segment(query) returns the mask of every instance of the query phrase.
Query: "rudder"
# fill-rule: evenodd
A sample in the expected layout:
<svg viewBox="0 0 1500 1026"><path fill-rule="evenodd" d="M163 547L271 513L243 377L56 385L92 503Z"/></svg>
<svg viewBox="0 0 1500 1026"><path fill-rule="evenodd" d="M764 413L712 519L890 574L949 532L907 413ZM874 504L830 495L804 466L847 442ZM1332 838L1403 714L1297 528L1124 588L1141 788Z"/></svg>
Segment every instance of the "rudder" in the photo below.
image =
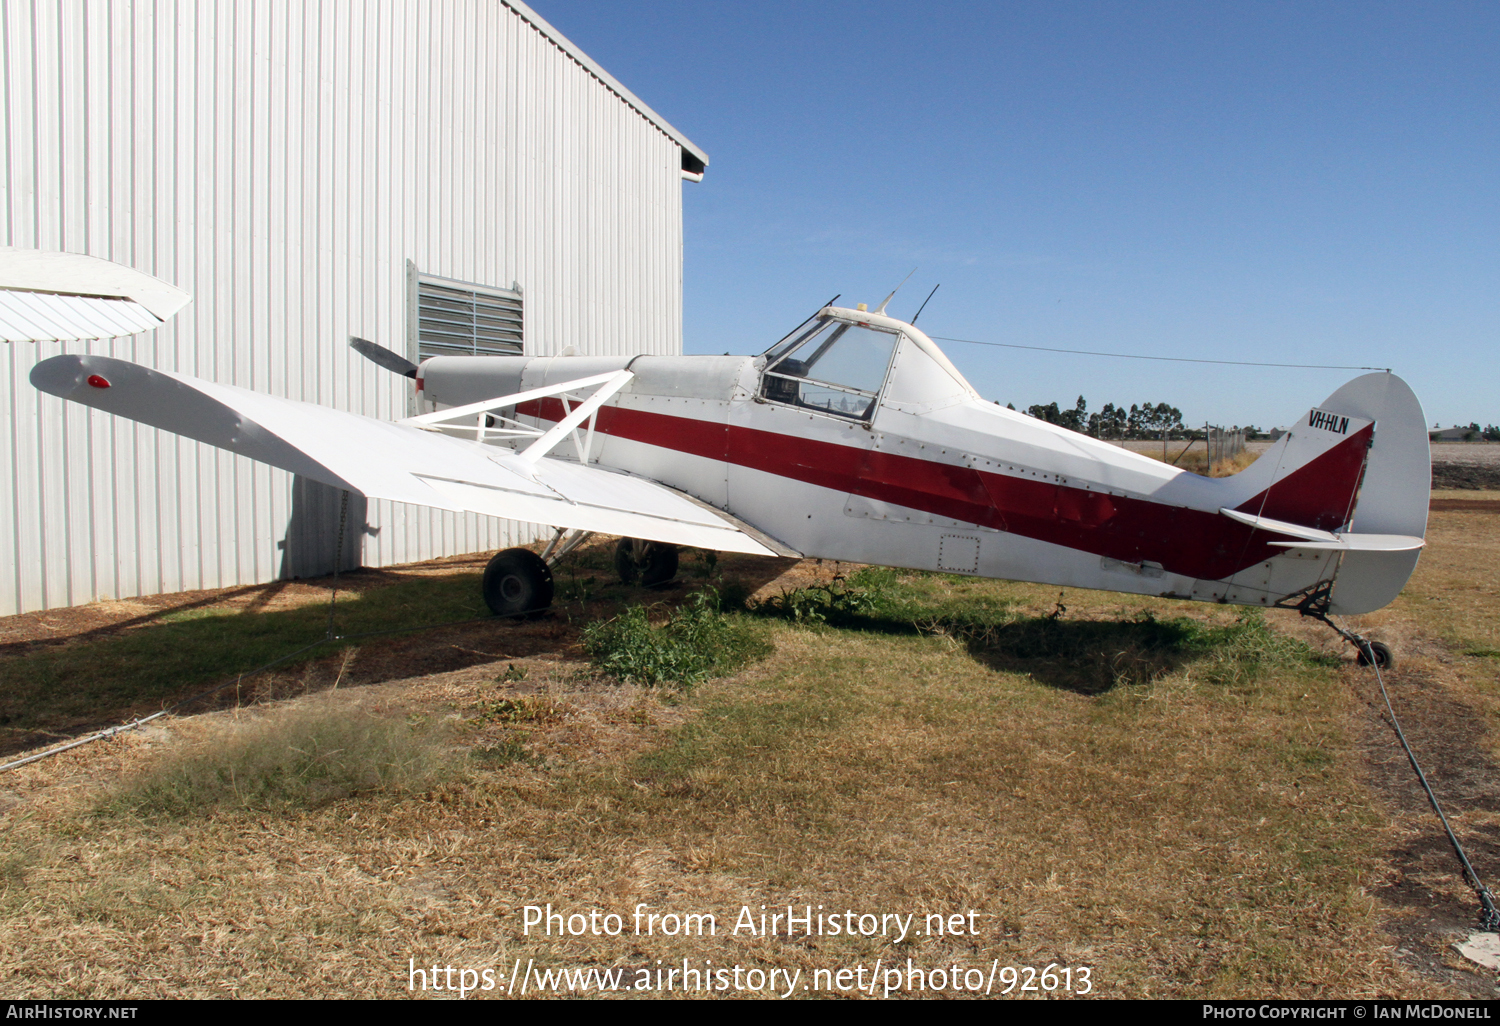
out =
<svg viewBox="0 0 1500 1026"><path fill-rule="evenodd" d="M1425 417L1419 401L1405 381L1389 372L1364 375L1339 388L1320 408L1377 422L1349 528L1350 534L1424 537L1430 504L1431 460ZM1357 614L1382 608L1396 598L1416 567L1420 549L1398 551L1350 551L1343 554L1332 591L1330 613Z"/></svg>

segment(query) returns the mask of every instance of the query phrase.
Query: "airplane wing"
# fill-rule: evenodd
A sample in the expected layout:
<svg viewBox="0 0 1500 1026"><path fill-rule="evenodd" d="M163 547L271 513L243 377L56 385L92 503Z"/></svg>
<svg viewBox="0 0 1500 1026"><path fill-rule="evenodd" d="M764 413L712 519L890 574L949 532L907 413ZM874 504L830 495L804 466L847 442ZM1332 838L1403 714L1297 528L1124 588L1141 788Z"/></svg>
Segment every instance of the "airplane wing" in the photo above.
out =
<svg viewBox="0 0 1500 1026"><path fill-rule="evenodd" d="M39 390L210 444L330 485L376 498L710 549L766 555L777 554L728 519L655 482L576 463L522 453L405 424L394 423L162 371L103 356L70 354L41 361L31 372L31 382Z"/></svg>
<svg viewBox="0 0 1500 1026"><path fill-rule="evenodd" d="M176 314L192 298L186 292L141 271L100 258L79 254L0 246L0 340L10 342L33 341L63 341L119 337L155 328Z"/></svg>

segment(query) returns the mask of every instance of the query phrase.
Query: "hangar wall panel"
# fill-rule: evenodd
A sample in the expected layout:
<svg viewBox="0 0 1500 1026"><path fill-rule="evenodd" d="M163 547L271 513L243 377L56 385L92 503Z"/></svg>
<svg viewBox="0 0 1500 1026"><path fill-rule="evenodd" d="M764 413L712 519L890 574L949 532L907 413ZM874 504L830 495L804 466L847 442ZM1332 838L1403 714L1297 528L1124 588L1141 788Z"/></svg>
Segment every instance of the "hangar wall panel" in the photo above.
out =
<svg viewBox="0 0 1500 1026"><path fill-rule="evenodd" d="M41 395L27 381L34 363L62 352L96 352L379 417L406 414L410 383L375 367L346 348L351 333L407 352L408 261L424 274L524 291L527 352L670 353L681 349L681 138L598 76L523 5L490 0L263 2L244 0L104 0L60 3L2 0L0 100L7 122L0 148L0 244L87 253L135 266L190 291L196 298L173 322L150 333L89 343L0 345L0 512L0 614L114 598L260 582L331 571L338 494L232 455ZM370 566L516 545L534 535L529 526L376 502L351 504L350 533Z"/></svg>

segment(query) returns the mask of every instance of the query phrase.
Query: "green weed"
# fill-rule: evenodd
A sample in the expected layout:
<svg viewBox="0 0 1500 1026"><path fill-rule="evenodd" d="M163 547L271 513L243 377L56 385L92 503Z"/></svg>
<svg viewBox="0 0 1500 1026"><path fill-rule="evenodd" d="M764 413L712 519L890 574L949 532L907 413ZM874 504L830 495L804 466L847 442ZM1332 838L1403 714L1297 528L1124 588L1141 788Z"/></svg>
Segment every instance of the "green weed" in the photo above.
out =
<svg viewBox="0 0 1500 1026"><path fill-rule="evenodd" d="M756 604L751 610L758 615L785 619L795 623L849 625L861 618L867 618L876 611L876 601L865 589L851 586L845 578L837 578L828 584L818 584L792 590L785 590L779 595Z"/></svg>
<svg viewBox="0 0 1500 1026"><path fill-rule="evenodd" d="M1012 598L996 596L991 588L968 577L881 567L864 567L845 577L835 577L832 582L788 591L757 604L750 610L757 615L785 619L804 624L817 624L897 634L921 633L926 623L938 617L982 627L1008 621Z"/></svg>
<svg viewBox="0 0 1500 1026"><path fill-rule="evenodd" d="M745 663L768 654L771 649L760 631L721 610L717 592L710 588L697 592L661 626L652 626L646 607L632 606L616 618L588 626L583 633L583 647L601 670L619 680L652 685L668 682L691 684L707 677L731 672Z"/></svg>
<svg viewBox="0 0 1500 1026"><path fill-rule="evenodd" d="M523 696L518 698L501 698L479 703L477 707L478 717L482 722L508 725L527 724L542 725L560 721L568 715L571 707L547 696Z"/></svg>

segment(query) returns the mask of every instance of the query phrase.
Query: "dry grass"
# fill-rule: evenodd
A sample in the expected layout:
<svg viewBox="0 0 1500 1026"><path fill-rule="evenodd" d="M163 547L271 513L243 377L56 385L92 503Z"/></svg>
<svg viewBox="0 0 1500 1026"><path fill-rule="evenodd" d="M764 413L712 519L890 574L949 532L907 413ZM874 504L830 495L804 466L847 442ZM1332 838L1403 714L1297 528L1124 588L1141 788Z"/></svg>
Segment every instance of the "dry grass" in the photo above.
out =
<svg viewBox="0 0 1500 1026"><path fill-rule="evenodd" d="M1414 576L1394 604L1359 621L1412 656L1406 665L1424 680L1438 681L1465 709L1464 743L1482 745L1493 759L1500 762L1500 632L1500 516L1485 512L1432 512L1429 517L1427 541ZM1500 499L1500 491L1449 490L1432 492L1434 500L1458 499L1494 502Z"/></svg>
<svg viewBox="0 0 1500 1026"><path fill-rule="evenodd" d="M93 813L129 772L188 746L223 745L238 732L227 715L174 722L168 733L83 750L15 775L0 864L0 972L13 996L395 996L406 992L408 963L509 968L517 957L545 965L654 966L684 959L811 971L910 958L918 965L1092 965L1097 994L1143 996L1436 994L1390 958L1376 901L1366 892L1382 820L1358 782L1338 676L1290 648L1254 672L1226 676L1213 648L1182 651L1152 672L1074 688L1068 660L1109 660L1116 637L1088 638L1091 622L1161 622L1190 611L1202 631L1231 630L1234 619L1215 610L1068 592L1069 651L1021 653L948 631L774 627L776 653L763 664L680 697L606 684L577 663L495 663L487 680L463 675L332 696L357 715L460 717L453 730L477 753L458 777L417 790L375 789L323 802L284 803L276 812L224 801L169 818ZM979 937L771 939L728 935L740 908L793 904L884 914L975 913ZM714 938L524 936L522 906L545 903L571 910L714 912L720 925ZM1027 622L1054 609L1056 591L923 575L895 581L899 602L985 610Z"/></svg>
<svg viewBox="0 0 1500 1026"><path fill-rule="evenodd" d="M207 815L224 808L279 813L296 808L313 808L364 794L420 792L449 773L452 761L442 735L424 720L404 721L375 712L341 695L317 695L291 707L273 707L259 715L235 719L233 727L198 745L170 753L123 781L95 806L100 815L182 820Z"/></svg>
<svg viewBox="0 0 1500 1026"><path fill-rule="evenodd" d="M1228 459L1215 461L1210 468L1207 452L1200 441L1184 448L1180 443L1173 443L1165 461L1179 468L1202 476L1217 477L1231 476L1247 468L1259 458L1261 450L1248 449ZM1159 446L1153 449L1145 448L1138 450L1143 454L1162 461L1162 453Z"/></svg>
<svg viewBox="0 0 1500 1026"><path fill-rule="evenodd" d="M1458 650L1489 653L1500 659L1500 516L1458 512L1432 512L1429 519L1429 533L1432 543L1422 554L1415 576L1394 609L1403 610L1420 608L1421 619ZM1500 501L1500 491L1442 490L1433 492L1434 500Z"/></svg>
<svg viewBox="0 0 1500 1026"><path fill-rule="evenodd" d="M762 621L775 650L766 660L688 691L618 685L584 663L569 613L484 640L462 639L475 661L265 710L191 717L25 768L0 780L0 974L11 997L403 996L411 964L494 969L503 984L517 958L544 968L739 965L802 971L868 966L1090 965L1097 995L1157 997L1434 997L1461 994L1441 937L1401 908L1402 895L1461 910L1467 906L1395 759L1345 653L1289 615L1241 620L1229 609L930 575L865 570L849 579L863 597L816 622ZM1364 625L1396 644L1406 666L1404 709L1416 695L1483 708L1487 656L1454 656L1431 632L1474 646L1498 644L1491 516L1435 514L1431 546L1406 597ZM740 909L791 905L907 915L974 913L978 936L764 938L731 932ZM284 780L292 748L348 760L344 782L255 797L223 786L223 766ZM842 576L838 565L757 563L724 562L762 602ZM550 903L556 910L620 914L625 936L543 937L523 931L523 907ZM714 913L715 937L630 936L636 905L661 913ZM139 801L141 780L182 780L186 766L192 799L164 809ZM582 562L570 582L578 620L598 608L605 583ZM1469 835L1500 824L1482 802L1454 810ZM1396 953L1386 926L1395 914L1423 959ZM1443 721L1424 706L1414 734L1436 744ZM1479 762L1463 792L1495 790ZM412 769L380 779L371 764Z"/></svg>
<svg viewBox="0 0 1500 1026"><path fill-rule="evenodd" d="M1500 689L1495 675L1500 646L1500 591L1494 583L1500 568L1500 518L1489 512L1471 510L1430 514L1426 546L1411 581L1396 602L1375 614L1354 618L1351 626L1391 644L1399 659L1396 671L1385 675L1391 701L1420 762L1483 880L1493 887L1500 876L1500 789ZM1399 936L1403 957L1434 977L1457 981L1470 978L1473 967L1448 950L1448 942L1471 931L1476 900L1457 874L1455 860L1385 718L1384 705L1369 671L1348 670L1344 673L1356 702L1351 711L1366 754L1364 779L1388 815L1385 865L1372 888L1390 910L1392 930ZM1433 491L1435 504L1454 499L1494 504L1500 493L1465 490ZM1493 998L1491 986L1468 987L1472 995Z"/></svg>

